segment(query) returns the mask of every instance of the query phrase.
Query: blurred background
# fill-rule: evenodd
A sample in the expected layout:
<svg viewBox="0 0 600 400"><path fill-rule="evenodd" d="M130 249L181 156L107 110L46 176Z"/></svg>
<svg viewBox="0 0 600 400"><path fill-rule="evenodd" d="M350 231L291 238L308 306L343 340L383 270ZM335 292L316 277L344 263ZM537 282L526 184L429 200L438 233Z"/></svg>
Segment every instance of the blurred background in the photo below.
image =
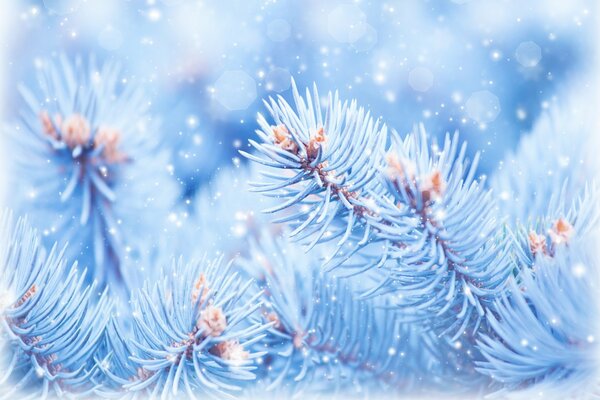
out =
<svg viewBox="0 0 600 400"><path fill-rule="evenodd" d="M440 136L458 129L470 144L470 151L481 150L483 172L491 172L544 111L559 101L567 87L593 79L598 16L597 2L580 0L438 0L356 1L225 0L215 1L175 0L24 0L3 2L0 22L2 94L1 112L4 121L16 118L22 103L15 87L21 82L35 86L34 73L44 59L65 53L72 57L93 55L98 60L118 60L123 68L123 78L145 85L154 110L162 120L162 139L181 187L181 199L188 199L201 190L218 169L243 163L236 151L254 134L256 112L265 112L261 99L269 96L290 97L290 80L293 76L300 87L317 83L321 92L339 90L343 98L354 98L402 134L421 120L432 135ZM0 151L8 151L1 142Z"/></svg>

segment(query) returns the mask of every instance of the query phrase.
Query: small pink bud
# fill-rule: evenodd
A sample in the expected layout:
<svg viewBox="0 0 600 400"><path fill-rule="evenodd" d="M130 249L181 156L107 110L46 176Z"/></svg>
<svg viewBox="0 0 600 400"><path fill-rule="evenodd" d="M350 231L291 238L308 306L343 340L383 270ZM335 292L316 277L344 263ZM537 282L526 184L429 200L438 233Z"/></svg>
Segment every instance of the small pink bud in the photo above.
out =
<svg viewBox="0 0 600 400"><path fill-rule="evenodd" d="M118 148L121 138L121 134L119 130L101 125L98 129L94 138L94 145L96 148L103 146L102 154L105 160L110 163L116 163L124 161L127 158L124 154L120 152Z"/></svg>
<svg viewBox="0 0 600 400"><path fill-rule="evenodd" d="M394 150L390 150L386 155L385 158L387 165L386 173L390 179L402 179L400 180L408 179L413 180L415 176L415 165L410 160L404 159L400 159L397 154Z"/></svg>
<svg viewBox="0 0 600 400"><path fill-rule="evenodd" d="M566 219L560 218L555 221L552 227L548 232L553 244L557 245L560 244L567 244L574 233L574 228Z"/></svg>
<svg viewBox="0 0 600 400"><path fill-rule="evenodd" d="M298 147L291 137L291 135L285 125L282 124L275 127L273 127L273 131L274 143L283 149L287 151L291 152L295 154L298 152Z"/></svg>
<svg viewBox="0 0 600 400"><path fill-rule="evenodd" d="M91 134L89 122L80 114L73 114L64 120L61 127L61 136L63 141L71 148L86 145L90 139Z"/></svg>
<svg viewBox="0 0 600 400"><path fill-rule="evenodd" d="M215 337L219 336L223 333L227 326L227 321L225 316L221 308L210 305L208 305L205 309L201 311L199 319L197 324L198 328L204 332L205 336L211 336Z"/></svg>
<svg viewBox="0 0 600 400"><path fill-rule="evenodd" d="M266 318L268 322L272 322L274 323L273 327L277 329L281 329L282 327L281 321L280 320L278 316L275 312L271 312L266 315Z"/></svg>
<svg viewBox="0 0 600 400"><path fill-rule="evenodd" d="M200 304L204 303L208 295L210 289L207 285L206 277L204 273L201 273L199 278L196 282L192 291L192 302L195 303L200 297Z"/></svg>
<svg viewBox="0 0 600 400"><path fill-rule="evenodd" d="M215 347L216 354L220 357L225 360L236 362L240 362L246 360L249 356L249 352L243 349L244 347L234 340L228 340L230 341L225 341L218 344Z"/></svg>
<svg viewBox="0 0 600 400"><path fill-rule="evenodd" d="M319 150L326 142L327 138L324 131L323 127L320 127L316 132L310 135L310 139L307 148L308 158L315 158L317 155Z"/></svg>
<svg viewBox="0 0 600 400"><path fill-rule="evenodd" d="M40 121L42 125L43 132L47 135L57 140L58 140L58 134L56 131L55 126L50 116L47 111L41 111L39 115ZM60 115L57 115L56 124L60 124L61 120Z"/></svg>
<svg viewBox="0 0 600 400"><path fill-rule="evenodd" d="M431 174L425 177L421 186L421 189L424 201L435 200L439 199L442 195L446 188L446 184L440 171L435 169Z"/></svg>
<svg viewBox="0 0 600 400"><path fill-rule="evenodd" d="M305 336L303 332L296 332L293 337L292 344L293 342L294 347L298 348L302 348L304 345L304 336Z"/></svg>
<svg viewBox="0 0 600 400"><path fill-rule="evenodd" d="M546 237L542 235L540 235L534 231L530 231L528 235L528 239L531 252L534 256L540 254L548 255L548 250L547 246Z"/></svg>

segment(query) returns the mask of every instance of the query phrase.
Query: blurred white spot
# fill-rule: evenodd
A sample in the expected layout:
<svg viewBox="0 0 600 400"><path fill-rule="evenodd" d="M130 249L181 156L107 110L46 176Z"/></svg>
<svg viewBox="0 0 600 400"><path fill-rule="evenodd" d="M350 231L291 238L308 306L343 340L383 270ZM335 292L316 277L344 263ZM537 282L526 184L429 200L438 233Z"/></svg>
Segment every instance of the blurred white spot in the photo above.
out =
<svg viewBox="0 0 600 400"><path fill-rule="evenodd" d="M371 50L376 44L378 40L378 34L374 27L368 24L366 24L365 32L358 40L352 43L352 47L358 52L365 52Z"/></svg>
<svg viewBox="0 0 600 400"><path fill-rule="evenodd" d="M231 230L234 237L242 237L246 235L247 231L246 225L241 223L238 223L233 226Z"/></svg>
<svg viewBox="0 0 600 400"><path fill-rule="evenodd" d="M391 103L395 102L396 100L396 95L393 91L389 90L385 92L384 96L387 101Z"/></svg>
<svg viewBox="0 0 600 400"><path fill-rule="evenodd" d="M586 272L586 269L584 265L580 263L576 263L572 268L572 272L574 276L579 278L580 277L584 276Z"/></svg>
<svg viewBox="0 0 600 400"><path fill-rule="evenodd" d="M441 209L435 212L435 213L437 220L442 221L444 220L447 215L446 211L443 209Z"/></svg>
<svg viewBox="0 0 600 400"><path fill-rule="evenodd" d="M160 11L160 10L154 8L149 10L147 16L150 21L155 22L161 19L162 15Z"/></svg>
<svg viewBox="0 0 600 400"><path fill-rule="evenodd" d="M456 4L461 5L469 3L470 2L474 0L451 0L451 2Z"/></svg>
<svg viewBox="0 0 600 400"><path fill-rule="evenodd" d="M560 167L565 168L566 168L569 166L570 162L570 157L568 156L560 156L558 159L558 163Z"/></svg>
<svg viewBox="0 0 600 400"><path fill-rule="evenodd" d="M392 347L391 346L388 350L388 354L391 356L394 356L396 353L396 349Z"/></svg>
<svg viewBox="0 0 600 400"><path fill-rule="evenodd" d="M516 113L517 118L520 120L525 120L527 116L527 115L526 111L522 108L517 108Z"/></svg>
<svg viewBox="0 0 600 400"><path fill-rule="evenodd" d="M522 339L520 343L521 345L525 347L526 346L528 345L528 340L526 339Z"/></svg>
<svg viewBox="0 0 600 400"><path fill-rule="evenodd" d="M408 78L409 85L415 90L421 92L426 92L432 87L434 78L433 73L428 69L424 67L416 67L410 71Z"/></svg>
<svg viewBox="0 0 600 400"><path fill-rule="evenodd" d="M75 12L80 7L81 0L43 0L43 3L47 10L53 13L60 14L69 14Z"/></svg>
<svg viewBox="0 0 600 400"><path fill-rule="evenodd" d="M494 121L500 113L501 109L498 97L489 91L484 90L472 93L466 103L466 110L469 117L479 123L488 123Z"/></svg>
<svg viewBox="0 0 600 400"><path fill-rule="evenodd" d="M515 55L518 62L524 67L535 67L540 61L542 57L541 47L532 41L527 41L519 44L516 50Z"/></svg>
<svg viewBox="0 0 600 400"><path fill-rule="evenodd" d="M273 90L271 91L281 92L286 90L290 87L291 83L291 76L290 72L286 69L282 68L275 68L268 73L266 81L266 86L267 90Z"/></svg>
<svg viewBox="0 0 600 400"><path fill-rule="evenodd" d="M267 29L267 35L269 39L276 42L280 42L284 41L288 39L291 33L291 26L286 20L282 19L275 19L268 24Z"/></svg>
<svg viewBox="0 0 600 400"><path fill-rule="evenodd" d="M457 91L456 91L452 93L451 97L453 102L458 104L458 103L462 102L463 98L461 93Z"/></svg>
<svg viewBox="0 0 600 400"><path fill-rule="evenodd" d="M14 303L14 297L15 299L14 293L11 292L13 291L7 291L5 288L0 294L0 315L2 314L4 310L5 310Z"/></svg>
<svg viewBox="0 0 600 400"><path fill-rule="evenodd" d="M198 125L198 119L196 116L192 115L191 115L187 117L186 121L186 125L192 129L197 127Z"/></svg>
<svg viewBox="0 0 600 400"><path fill-rule="evenodd" d="M366 14L358 7L354 5L340 5L328 14L328 31L335 40L342 43L353 43L357 41L365 34L367 29Z"/></svg>
<svg viewBox="0 0 600 400"><path fill-rule="evenodd" d="M111 26L108 26L99 33L98 38L98 42L101 47L107 50L112 51L116 50L120 48L123 42L123 36L121 32L117 29Z"/></svg>
<svg viewBox="0 0 600 400"><path fill-rule="evenodd" d="M233 70L224 72L215 83L214 88L214 95L216 100L224 107L230 110L244 110L254 101L257 95L256 88L256 84L253 78L245 72L241 70Z"/></svg>

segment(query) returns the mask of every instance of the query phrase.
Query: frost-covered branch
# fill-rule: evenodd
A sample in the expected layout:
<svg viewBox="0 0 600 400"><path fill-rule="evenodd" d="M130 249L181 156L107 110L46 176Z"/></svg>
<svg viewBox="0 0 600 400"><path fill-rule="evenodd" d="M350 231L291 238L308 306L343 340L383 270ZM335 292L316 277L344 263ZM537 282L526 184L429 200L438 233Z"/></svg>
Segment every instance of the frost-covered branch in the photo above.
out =
<svg viewBox="0 0 600 400"><path fill-rule="evenodd" d="M143 238L148 236L165 217L175 195L174 184L167 175L166 162L157 151L156 121L148 115L149 101L135 84L123 84L120 78L120 69L113 63L107 63L98 69L92 59L87 64L78 59L73 64L62 55L57 63L48 62L38 74L39 89L33 91L22 85L20 90L26 105L19 122L8 128L14 144L12 177L17 190L11 203L20 213L27 213L51 243L58 239L70 243L68 256L89 267L91 276L102 286L110 282L115 290L125 284L132 284L135 255L142 250Z"/></svg>
<svg viewBox="0 0 600 400"><path fill-rule="evenodd" d="M402 306L409 309L414 316L444 322L445 330L461 335L474 316L474 331L484 315L484 304L502 290L511 269L507 252L508 243L491 194L476 177L477 158L470 164L465 158L465 145L459 146L458 137L447 138L441 148L434 144L430 149L423 127L401 140L393 133L389 147L386 127L380 128L363 109L359 109L354 101L349 106L330 94L323 118L318 92L306 92L306 102L294 87L295 111L282 97L267 104L275 123L272 127L263 118L259 118L261 143L250 141L260 155L244 153L248 158L282 171L265 175L265 181L257 184L255 189L281 199L280 204L265 211L274 212L293 207L293 211L277 221L290 223L295 228L290 236L310 237L309 249L317 243L337 239L338 250L326 265L330 268L336 267L375 243L382 247L372 262L364 262L363 269L385 266L390 272L372 292L403 291Z"/></svg>
<svg viewBox="0 0 600 400"><path fill-rule="evenodd" d="M55 245L48 254L41 245L39 235L22 219L15 221L9 213L3 213L0 217L0 233L3 241L0 245L0 341L1 350L0 399L21 398L26 395L36 398L60 396L65 392L76 393L82 395L91 393L95 386L94 379L98 372L93 356L99 344L110 316L111 303L106 292L98 294L95 285L86 286L76 264L70 267L64 259L63 254Z"/></svg>

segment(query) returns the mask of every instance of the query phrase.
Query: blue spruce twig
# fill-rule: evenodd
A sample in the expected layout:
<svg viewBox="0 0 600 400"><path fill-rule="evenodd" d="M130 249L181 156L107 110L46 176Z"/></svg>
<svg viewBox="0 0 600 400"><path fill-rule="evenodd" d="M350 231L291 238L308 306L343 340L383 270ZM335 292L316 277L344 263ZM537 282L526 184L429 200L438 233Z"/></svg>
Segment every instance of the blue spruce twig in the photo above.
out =
<svg viewBox="0 0 600 400"><path fill-rule="evenodd" d="M597 166L595 153L589 143L594 133L594 122L581 105L581 93L578 89L572 94L567 93L564 101L555 103L541 115L531 132L522 136L515 151L510 153L501 163L491 179L491 185L498 200L500 211L511 225L528 225L546 213L549 199L555 196L561 190L569 201L576 199L582 188L595 177Z"/></svg>
<svg viewBox="0 0 600 400"><path fill-rule="evenodd" d="M278 394L291 397L318 393L368 395L456 390L472 393L493 390L539 389L588 394L598 370L598 260L594 243L598 237L597 189L591 184L578 199L575 193L590 178L584 168L560 169L551 179L543 180L553 157L580 157L576 144L564 152L550 147L549 160L540 146L544 125L523 143L514 163L492 180L493 193L477 173L478 155L470 162L457 134L431 144L422 125L402 138L356 104L329 94L324 108L316 87L302 98L293 82L294 108L281 97L265 102L274 123L259 116L259 141L249 141L257 153L241 153L268 168L251 170L253 191L266 194L267 213L277 213L281 228L269 228L253 213L260 202L254 195L238 196L242 180L226 174L190 208L172 209L176 195L163 158L157 157L156 123L148 115L148 101L134 85L121 85L116 65L71 64L62 56L57 64L47 66L39 77L41 94L20 89L28 106L20 123L10 129L18 146L14 154L20 185L15 203L38 223L48 241L57 236L73 243L60 252L55 245L47 254L36 232L7 214L0 218L0 233L8 239L0 243L0 341L4 363L0 378L0 398L98 395L110 398L160 398ZM86 273L69 260L88 262L99 287L119 288L126 299L145 273L145 284L132 296L130 311L112 311L107 289L98 293L96 283L86 286ZM165 250L194 257L203 239L202 249L243 259L223 266L222 259L186 263L180 258L163 271L154 270ZM550 123L562 141L568 139L561 124ZM306 244L304 251L281 234ZM164 236L150 245L148 239L160 231ZM173 231L162 223L169 213Z"/></svg>
<svg viewBox="0 0 600 400"><path fill-rule="evenodd" d="M349 282L326 273L320 267L320 253L315 251L306 255L298 245L265 234L253 242L248 257L238 261L256 280L265 294L261 313L264 321L274 323L266 339L257 345L268 354L262 357L258 396L275 390L282 395L295 396L321 393L362 395L384 393L383 389L394 390L399 388L406 393L420 391L426 381L436 386L435 375L448 376L448 371L457 371L441 360L440 346L436 337L431 332L412 325L401 324L394 311L382 301L361 299L356 296Z"/></svg>
<svg viewBox="0 0 600 400"><path fill-rule="evenodd" d="M458 138L447 137L442 147L435 145L429 148L423 127L401 141L396 134L391 135L392 145L386 148L388 140L385 127L381 127L353 102L349 106L330 95L323 118L318 92L307 92L305 102L293 84L295 111L283 98L266 104L275 121L274 127L259 117L261 143L250 141L260 156L241 152L250 159L284 172L265 175L266 183L256 183L256 190L282 199L279 205L265 211L273 212L296 206L293 211L278 221L290 223L294 228L291 236L310 237L309 249L317 243L335 240L339 249L325 265L333 269L375 243L379 249L372 262L362 260L362 270L384 266L388 273L368 294L403 291L402 308L418 319L431 319L456 338L471 325L475 332L485 313L485 305L502 291L511 268L507 254L508 242L491 195L476 178L477 157L470 165L465 158L465 145L459 147Z"/></svg>
<svg viewBox="0 0 600 400"><path fill-rule="evenodd" d="M23 86L19 88L28 107L22 112L21 122L10 128L17 149L14 153L14 176L19 178L17 187L21 190L14 205L20 212L29 214L49 240L70 241L68 257L89 266L91 274L101 286L110 282L115 290L125 284L135 287L135 282L131 282L136 254L147 249L143 240L166 216L176 196L174 185L167 173L167 161L157 153L157 121L150 118L148 111L149 102L140 89L132 84L122 84L116 63L107 63L98 69L92 59L87 65L80 60L71 63L62 55L56 63L48 62L38 74L39 91L33 92Z"/></svg>
<svg viewBox="0 0 600 400"><path fill-rule="evenodd" d="M594 380L599 370L597 337L600 333L597 317L600 307L596 297L600 284L600 266L596 246L598 239L598 224L600 217L597 210L598 194L595 188L589 188L570 208L566 207L564 199L550 209L546 219L531 227L517 244L521 254L519 274L510 280L510 289L497 299L486 315L490 326L489 332L480 336L478 343L485 360L478 363L480 371L489 375L502 385L503 390L518 389L533 386L539 390L545 389L550 393L560 388L561 392L579 392L592 391L598 382Z"/></svg>
<svg viewBox="0 0 600 400"><path fill-rule="evenodd" d="M188 398L201 398L206 394L220 398L232 392L238 392L254 378L254 360L264 353L252 351L254 344L264 338L264 331L271 325L261 323L252 316L261 307L260 292L251 293L252 280L246 281L228 265L224 266L219 258L211 262L205 259L199 262L184 264L180 259L165 271L165 277L157 282L148 281L132 300L133 321L121 321L117 316L107 333L104 349L105 371L108 383L101 393L108 396L115 393L136 393L141 396L168 398L183 394Z"/></svg>
<svg viewBox="0 0 600 400"><path fill-rule="evenodd" d="M3 241L0 247L0 280L2 301L0 307L0 335L2 366L0 374L0 399L26 398L43 398L61 396L67 392L84 396L91 393L95 389L98 370L92 357L101 340L110 315L111 302L107 297L107 292L97 293L95 285L86 286L76 264L70 268L55 245L48 254L41 245L39 236L20 218L16 223L8 212L0 216L0 231Z"/></svg>

